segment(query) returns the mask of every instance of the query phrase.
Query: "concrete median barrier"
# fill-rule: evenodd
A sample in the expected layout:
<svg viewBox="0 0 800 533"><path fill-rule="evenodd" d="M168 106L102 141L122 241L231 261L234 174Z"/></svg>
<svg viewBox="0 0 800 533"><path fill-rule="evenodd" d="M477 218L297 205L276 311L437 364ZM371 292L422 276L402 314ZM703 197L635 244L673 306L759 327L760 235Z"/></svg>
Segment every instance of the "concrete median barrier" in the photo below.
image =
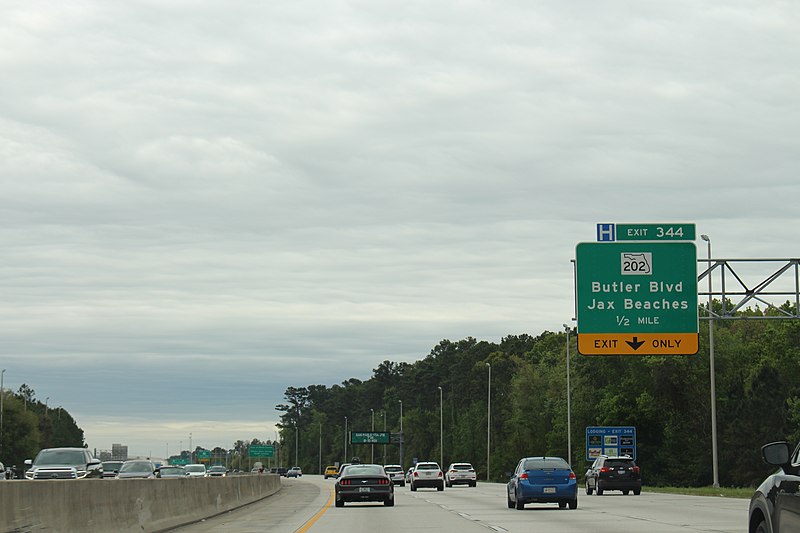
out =
<svg viewBox="0 0 800 533"><path fill-rule="evenodd" d="M0 532L24 533L29 531L103 533L110 531L121 532L157 532L219 514L252 503L276 493L281 487L280 475L265 474L214 478L146 479L119 480L115 479L34 481L20 480L0 482Z"/></svg>

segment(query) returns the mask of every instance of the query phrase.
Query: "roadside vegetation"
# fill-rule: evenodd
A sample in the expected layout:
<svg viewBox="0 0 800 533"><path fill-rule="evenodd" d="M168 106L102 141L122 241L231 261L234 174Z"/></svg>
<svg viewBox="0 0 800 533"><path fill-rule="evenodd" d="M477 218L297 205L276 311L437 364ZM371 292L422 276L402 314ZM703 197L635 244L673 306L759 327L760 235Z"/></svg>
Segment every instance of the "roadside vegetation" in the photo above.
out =
<svg viewBox="0 0 800 533"><path fill-rule="evenodd" d="M566 332L544 332L535 337L525 334L505 336L498 344L469 338L457 341L443 340L425 357L413 363L383 361L366 381L352 378L338 384L287 388L284 404L279 405L284 456L310 473L317 472L321 453L323 466L354 456L371 459L370 445L345 446L345 431L364 431L384 429L397 435L400 429L400 409L402 400L406 468L414 460L440 460L440 386L443 403L444 461L471 461L479 471L479 480L486 480L488 363L492 372L490 480L503 482L520 457L528 455L567 455L566 363ZM589 463L585 458L585 427L590 426L636 426L637 458L647 487L708 487L712 482L709 364L707 322L700 325L700 353L691 356L589 357L577 354L574 329L570 336L572 466L581 483ZM724 487L753 487L775 468L762 462L759 447L774 440L800 440L800 321L763 319L769 315L757 309L745 311L738 319L715 322L716 386L720 484ZM386 446L387 462L399 462L398 445ZM375 461L383 461L383 446L375 446ZM295 461L295 430L298 434L299 458Z"/></svg>

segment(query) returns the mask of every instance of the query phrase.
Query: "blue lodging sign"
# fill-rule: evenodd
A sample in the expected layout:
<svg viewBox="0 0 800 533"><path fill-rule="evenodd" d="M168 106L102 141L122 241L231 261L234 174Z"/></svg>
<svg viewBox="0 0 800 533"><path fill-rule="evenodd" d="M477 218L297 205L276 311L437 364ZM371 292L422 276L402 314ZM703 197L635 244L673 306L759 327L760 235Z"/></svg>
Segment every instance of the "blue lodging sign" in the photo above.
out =
<svg viewBox="0 0 800 533"><path fill-rule="evenodd" d="M586 461L592 461L601 455L612 456L629 456L636 461L636 427L593 427L591 426L586 428Z"/></svg>

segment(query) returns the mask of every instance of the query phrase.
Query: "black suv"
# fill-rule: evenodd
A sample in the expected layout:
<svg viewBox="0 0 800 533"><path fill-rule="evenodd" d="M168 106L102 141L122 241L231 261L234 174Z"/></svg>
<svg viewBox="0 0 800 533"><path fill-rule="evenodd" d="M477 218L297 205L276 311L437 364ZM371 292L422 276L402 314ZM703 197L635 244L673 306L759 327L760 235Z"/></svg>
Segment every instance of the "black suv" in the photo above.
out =
<svg viewBox="0 0 800 533"><path fill-rule="evenodd" d="M764 445L761 450L764 463L781 468L767 477L756 489L751 499L749 507L748 529L749 533L779 533L797 531L796 525L800 522L800 510L795 503L800 493L800 444L793 451L790 442L780 441Z"/></svg>
<svg viewBox="0 0 800 533"><path fill-rule="evenodd" d="M632 458L628 456L619 457L599 456L587 471L585 477L585 493L590 496L596 489L597 495L601 495L608 490L621 490L626 496L631 490L635 496L641 494L641 479L640 470Z"/></svg>

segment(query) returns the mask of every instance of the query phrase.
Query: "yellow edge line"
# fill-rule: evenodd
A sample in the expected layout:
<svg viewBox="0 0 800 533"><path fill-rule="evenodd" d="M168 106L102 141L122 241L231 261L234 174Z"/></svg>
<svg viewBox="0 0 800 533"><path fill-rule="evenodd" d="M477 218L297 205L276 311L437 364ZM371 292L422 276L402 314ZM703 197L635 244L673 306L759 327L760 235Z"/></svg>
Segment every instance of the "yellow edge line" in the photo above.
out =
<svg viewBox="0 0 800 533"><path fill-rule="evenodd" d="M331 506L334 500L335 496L335 491L331 489L329 498L323 507L310 519L297 530L296 529L296 533L304 533L310 529L314 524Z"/></svg>

